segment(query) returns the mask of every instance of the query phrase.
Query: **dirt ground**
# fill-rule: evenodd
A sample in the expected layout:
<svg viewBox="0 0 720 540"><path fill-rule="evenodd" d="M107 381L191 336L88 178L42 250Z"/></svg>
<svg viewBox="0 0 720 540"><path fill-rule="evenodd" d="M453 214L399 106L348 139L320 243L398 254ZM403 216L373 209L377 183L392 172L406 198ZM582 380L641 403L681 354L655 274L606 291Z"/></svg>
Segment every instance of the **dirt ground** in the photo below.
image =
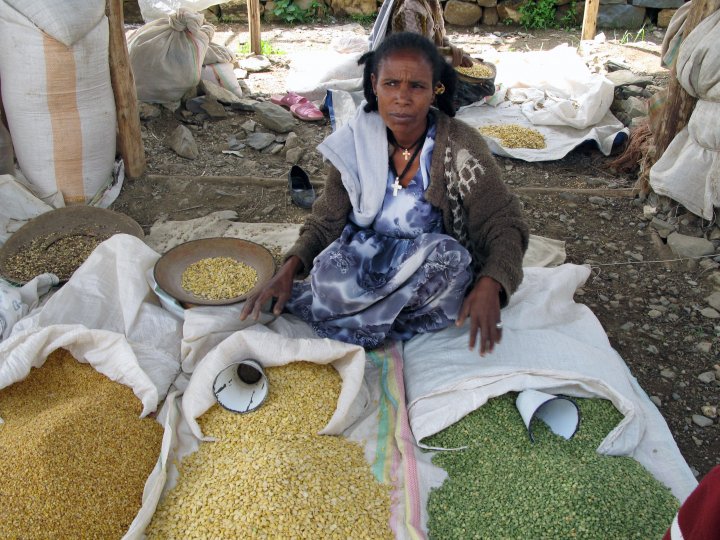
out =
<svg viewBox="0 0 720 540"><path fill-rule="evenodd" d="M607 167L613 157L603 156L595 147L582 145L559 161L532 163L497 157L509 186L519 195L533 234L566 241L567 262L592 265L593 273L575 299L589 306L602 323L613 346L626 361L634 377L659 406L685 458L700 478L720 461L720 428L716 416L709 427L700 427L692 422L692 414L711 414L720 403L719 383L699 380L698 374L719 369L720 323L699 313L713 289L709 271L695 263L658 261L674 258L650 226L642 208L649 202L633 196L618 196L610 189L634 187L636 176L617 174ZM148 169L142 178L127 182L113 208L132 216L147 231L157 219L183 220L200 217L218 210L237 210L239 221L301 223L308 212L293 206L286 190L289 165L281 154L263 154L246 147L242 157L222 153L229 140L254 113L232 112L228 118L214 122L183 119L195 136L200 155L196 160L184 160L167 147L167 138L181 120L165 108L160 117L142 123ZM528 33L519 28L501 27L472 29L450 28L450 39L472 54L482 55L484 50L545 50L562 43L577 45L579 32L557 30ZM603 58L623 60L638 74L654 75L656 85L666 85L668 76L658 61L662 32L648 32L643 43L632 42L622 31L610 31L602 48ZM289 27L264 25L262 37L277 50L291 52L327 48L337 31L367 32L367 28L339 24ZM317 123L298 123L295 131L307 149L300 162L319 190L323 188L323 166L315 146L332 131L328 120ZM255 98L268 98L271 93L282 93L288 70L287 55L277 54L270 57L274 64L269 72L250 74L245 82ZM660 207L668 218L677 218L682 233L699 236L705 224L676 204ZM219 27L214 41L233 47L248 40L247 28L239 25ZM258 184L228 177L251 177L260 179ZM533 188L552 188L543 192Z"/></svg>

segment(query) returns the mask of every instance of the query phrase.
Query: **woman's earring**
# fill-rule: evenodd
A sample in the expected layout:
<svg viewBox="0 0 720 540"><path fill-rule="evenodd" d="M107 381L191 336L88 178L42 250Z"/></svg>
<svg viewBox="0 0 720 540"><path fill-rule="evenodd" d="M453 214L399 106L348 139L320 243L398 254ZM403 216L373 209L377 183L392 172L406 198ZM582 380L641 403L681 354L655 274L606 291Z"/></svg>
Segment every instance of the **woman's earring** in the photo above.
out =
<svg viewBox="0 0 720 540"><path fill-rule="evenodd" d="M435 93L436 95L440 95L444 93L446 89L443 83L438 83L438 84L435 88L434 94Z"/></svg>

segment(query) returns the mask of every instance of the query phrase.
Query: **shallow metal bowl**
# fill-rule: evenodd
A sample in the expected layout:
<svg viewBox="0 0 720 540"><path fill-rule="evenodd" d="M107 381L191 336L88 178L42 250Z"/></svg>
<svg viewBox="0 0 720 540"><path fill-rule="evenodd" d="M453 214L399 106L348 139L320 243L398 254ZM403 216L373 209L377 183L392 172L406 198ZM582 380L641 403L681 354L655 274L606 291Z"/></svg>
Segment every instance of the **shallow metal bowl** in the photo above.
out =
<svg viewBox="0 0 720 540"><path fill-rule="evenodd" d="M14 233L0 249L0 275L4 278L13 283L21 285L27 282L14 275L8 263L13 256L29 248L35 239L43 237L50 237L55 242L69 236L110 236L120 233L130 234L143 240L144 233L140 225L128 216L111 210L95 207L78 205L61 208L49 211L29 221Z"/></svg>
<svg viewBox="0 0 720 540"><path fill-rule="evenodd" d="M275 271L275 264L272 254L262 245L249 241L236 238L219 237L188 241L171 249L163 255L156 263L154 269L154 278L161 289L180 302L192 305L226 305L243 301L257 292L271 279ZM200 260L215 257L228 257L252 267L257 273L257 283L251 290L242 295L227 299L207 299L196 295L182 287L182 275L188 266Z"/></svg>

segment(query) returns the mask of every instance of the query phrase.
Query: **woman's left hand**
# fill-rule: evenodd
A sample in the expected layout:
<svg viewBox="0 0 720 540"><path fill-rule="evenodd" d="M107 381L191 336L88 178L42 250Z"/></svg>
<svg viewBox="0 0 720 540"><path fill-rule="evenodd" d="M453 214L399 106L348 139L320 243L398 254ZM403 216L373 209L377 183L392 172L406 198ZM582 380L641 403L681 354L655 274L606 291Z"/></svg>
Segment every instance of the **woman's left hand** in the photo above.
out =
<svg viewBox="0 0 720 540"><path fill-rule="evenodd" d="M474 349L476 342L478 331L480 332L480 343L479 350L480 356L493 351L495 344L500 342L503 333L496 325L501 322L500 315L500 293L502 286L491 277L483 276L475 285L464 301L460 310L456 325L462 327L466 318L470 317L470 325L469 348Z"/></svg>

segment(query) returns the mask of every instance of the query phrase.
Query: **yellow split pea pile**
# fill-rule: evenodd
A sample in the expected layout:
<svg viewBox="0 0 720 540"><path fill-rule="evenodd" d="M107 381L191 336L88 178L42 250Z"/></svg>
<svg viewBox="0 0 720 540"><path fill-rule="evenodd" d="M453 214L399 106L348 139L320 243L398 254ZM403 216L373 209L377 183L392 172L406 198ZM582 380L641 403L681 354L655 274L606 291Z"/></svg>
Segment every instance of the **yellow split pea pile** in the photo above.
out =
<svg viewBox="0 0 720 540"><path fill-rule="evenodd" d="M251 290L257 282L257 273L255 269L244 263L229 257L214 257L202 259L188 266L183 273L181 279L181 284L183 288L199 297L212 300L231 299L245 294Z"/></svg>
<svg viewBox="0 0 720 540"><path fill-rule="evenodd" d="M494 124L478 128L483 135L499 139L502 146L509 148L543 149L547 146L543 135L536 130L520 126L516 124Z"/></svg>
<svg viewBox="0 0 720 540"><path fill-rule="evenodd" d="M86 364L79 363L67 351L59 350L52 353L43 366L32 370L26 379L0 390L0 416L5 421L0 426L0 538L119 538L123 536L140 508L144 485L159 456L163 430L155 420L138 418L143 407L130 388L110 380Z"/></svg>
<svg viewBox="0 0 720 540"><path fill-rule="evenodd" d="M473 65L468 67L464 67L460 66L454 68L456 71L464 75L475 78L489 78L493 76L493 70L488 66L484 64L478 63L473 63Z"/></svg>
<svg viewBox="0 0 720 540"><path fill-rule="evenodd" d="M334 368L300 362L267 370L270 392L264 405L250 414L237 415L215 406L198 419L204 434L217 438L217 442L203 443L198 451L181 461L179 483L162 500L146 533L150 539L201 538L361 538L376 539L393 538L388 523L390 512L390 487L376 481L359 445L341 437L317 435L333 414L340 391L340 379Z"/></svg>

